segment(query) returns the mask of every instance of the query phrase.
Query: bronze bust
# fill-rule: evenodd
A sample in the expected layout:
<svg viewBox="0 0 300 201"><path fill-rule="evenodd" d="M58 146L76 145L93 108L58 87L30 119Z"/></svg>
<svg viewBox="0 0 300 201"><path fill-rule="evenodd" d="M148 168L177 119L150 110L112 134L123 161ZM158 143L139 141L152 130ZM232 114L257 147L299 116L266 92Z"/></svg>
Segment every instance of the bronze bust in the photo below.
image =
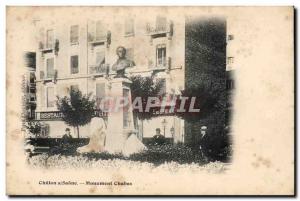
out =
<svg viewBox="0 0 300 201"><path fill-rule="evenodd" d="M126 50L123 46L119 46L116 51L117 57L118 55L118 60L113 64L112 69L112 70L116 71L117 75L113 78L128 78L125 75L125 70L126 68L135 66L135 63L132 61L127 59L126 56Z"/></svg>

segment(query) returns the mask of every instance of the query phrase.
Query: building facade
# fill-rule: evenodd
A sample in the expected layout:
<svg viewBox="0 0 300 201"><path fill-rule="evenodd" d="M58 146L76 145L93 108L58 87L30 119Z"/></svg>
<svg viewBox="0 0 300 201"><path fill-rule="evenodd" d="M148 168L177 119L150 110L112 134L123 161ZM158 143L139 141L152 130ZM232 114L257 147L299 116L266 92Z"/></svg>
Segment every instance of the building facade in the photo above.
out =
<svg viewBox="0 0 300 201"><path fill-rule="evenodd" d="M147 21L129 16L121 17L110 22L99 16L95 16L92 18L79 21L66 20L62 22L54 21L56 22L37 20L35 22L36 34L36 101L37 105L35 113L36 120L43 121L47 125L47 137L62 137L65 127L69 127L61 120L61 115L57 109L56 104L57 97L69 96L71 90L76 89L80 90L84 94L91 94L98 100L106 96L110 88L110 81L115 74L111 68L117 59L116 50L118 46L125 46L127 58L135 62L135 66L126 70L128 77L138 75L145 77L152 76L156 80L160 80L164 83L161 91L165 96L176 95L184 88L185 82L184 74L185 64L185 23L184 18L180 19L170 19L165 16L154 16L152 21ZM139 121L137 127L139 139L155 136L155 129L160 128L163 135L169 138L173 138L174 142L182 142L184 139L184 121L174 116L160 116L147 120ZM81 137L89 137L89 125L80 128L80 133ZM74 131L72 136L76 136Z"/></svg>
<svg viewBox="0 0 300 201"><path fill-rule="evenodd" d="M25 119L27 120L31 120L35 118L36 102L36 82L35 84L36 79L35 75L36 69L36 53L34 52L26 52L24 56L25 57L26 73L24 76L24 90L24 114L23 114Z"/></svg>

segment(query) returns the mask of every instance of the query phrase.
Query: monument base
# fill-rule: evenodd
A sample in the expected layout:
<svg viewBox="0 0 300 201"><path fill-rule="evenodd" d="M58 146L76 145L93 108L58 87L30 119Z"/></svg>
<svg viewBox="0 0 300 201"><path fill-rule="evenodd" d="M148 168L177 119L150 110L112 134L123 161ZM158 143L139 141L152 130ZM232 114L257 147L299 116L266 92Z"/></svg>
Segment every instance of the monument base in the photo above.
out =
<svg viewBox="0 0 300 201"><path fill-rule="evenodd" d="M127 155L133 151L128 148L128 144L135 142L134 138L135 134L133 134L135 131L133 124L133 115L132 111L131 104L126 104L121 108L114 108L113 111L109 112L108 117L107 135L106 136L105 150L112 154L121 153ZM111 86L109 95L110 97L127 99L128 102L131 101L131 95L130 86L132 82L127 78L122 77L120 78L115 78L110 82ZM139 150L144 149L142 142L138 141L141 143L136 143L139 148L134 150ZM128 143L128 138L130 140Z"/></svg>

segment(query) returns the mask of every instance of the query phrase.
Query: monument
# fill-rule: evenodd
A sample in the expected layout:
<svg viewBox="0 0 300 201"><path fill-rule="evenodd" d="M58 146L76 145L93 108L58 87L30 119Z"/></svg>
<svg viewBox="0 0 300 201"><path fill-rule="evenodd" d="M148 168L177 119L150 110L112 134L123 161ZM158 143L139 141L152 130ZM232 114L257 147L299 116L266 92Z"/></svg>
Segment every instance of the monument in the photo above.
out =
<svg viewBox="0 0 300 201"><path fill-rule="evenodd" d="M98 117L93 117L90 124L90 140L88 144L77 149L77 152L81 153L94 152L101 152L105 151L105 139L106 135L105 124L103 119Z"/></svg>
<svg viewBox="0 0 300 201"><path fill-rule="evenodd" d="M113 97L116 102L117 102L113 110L109 112L108 117L107 133L106 137L105 150L111 153L121 153L125 155L129 155L137 152L142 150L146 148L143 143L139 141L135 134L137 132L134 127L133 120L133 115L130 100L131 102L131 93L130 86L132 82L125 76L125 72L126 68L135 66L134 62L126 58L126 50L123 46L119 46L116 51L118 58L117 62L112 66L112 70L116 71L116 76L110 81L111 87L108 96ZM122 107L118 107L119 104Z"/></svg>
<svg viewBox="0 0 300 201"><path fill-rule="evenodd" d="M119 46L116 51L116 53L118 57L118 59L114 65L113 63L112 70L116 71L117 75L113 78L125 78L129 79L125 76L125 69L131 67L135 66L135 65L134 61L128 60L126 57L126 49L124 47L120 46Z"/></svg>

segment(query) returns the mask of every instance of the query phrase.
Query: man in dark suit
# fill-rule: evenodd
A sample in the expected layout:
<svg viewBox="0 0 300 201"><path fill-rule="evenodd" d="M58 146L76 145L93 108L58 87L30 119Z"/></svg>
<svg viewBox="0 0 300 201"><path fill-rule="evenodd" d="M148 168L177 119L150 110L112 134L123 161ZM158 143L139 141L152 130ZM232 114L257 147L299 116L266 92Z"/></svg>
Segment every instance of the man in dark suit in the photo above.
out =
<svg viewBox="0 0 300 201"><path fill-rule="evenodd" d="M161 134L160 133L160 128L156 128L156 133L153 137L153 141L154 145L160 145L165 144L166 140L164 136Z"/></svg>
<svg viewBox="0 0 300 201"><path fill-rule="evenodd" d="M65 144L69 144L71 139L72 139L72 135L70 133L70 129L68 128L66 128L65 133L62 138L62 143Z"/></svg>

